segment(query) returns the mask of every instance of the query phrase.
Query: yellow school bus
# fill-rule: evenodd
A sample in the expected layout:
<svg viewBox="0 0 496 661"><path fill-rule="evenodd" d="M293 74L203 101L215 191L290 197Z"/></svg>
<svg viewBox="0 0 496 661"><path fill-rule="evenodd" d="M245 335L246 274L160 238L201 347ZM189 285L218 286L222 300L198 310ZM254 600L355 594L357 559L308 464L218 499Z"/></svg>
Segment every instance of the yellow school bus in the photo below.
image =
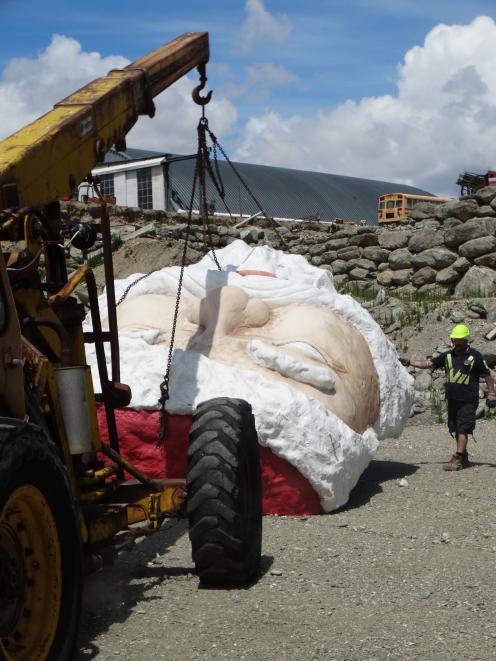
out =
<svg viewBox="0 0 496 661"><path fill-rule="evenodd" d="M392 193L379 196L378 207L378 224L400 222L407 218L418 204L424 203L441 204L450 201L451 198L412 194L408 193Z"/></svg>

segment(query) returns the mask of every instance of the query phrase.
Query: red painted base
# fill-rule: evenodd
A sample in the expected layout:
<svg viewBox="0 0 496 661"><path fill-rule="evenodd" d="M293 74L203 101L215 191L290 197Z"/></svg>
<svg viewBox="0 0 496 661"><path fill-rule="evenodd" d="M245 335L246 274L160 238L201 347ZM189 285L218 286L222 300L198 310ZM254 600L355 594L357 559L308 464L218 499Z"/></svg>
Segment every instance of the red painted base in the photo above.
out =
<svg viewBox="0 0 496 661"><path fill-rule="evenodd" d="M124 409L115 411L121 454L143 472L152 477L184 478L186 474L188 437L191 420L191 416L167 415L166 438L163 446L157 446L159 423L159 411ZM273 515L305 515L322 513L322 509L317 495L309 483L294 467L267 448L260 446L263 492L263 513ZM98 416L102 441L108 442L108 437L103 406L99 407Z"/></svg>

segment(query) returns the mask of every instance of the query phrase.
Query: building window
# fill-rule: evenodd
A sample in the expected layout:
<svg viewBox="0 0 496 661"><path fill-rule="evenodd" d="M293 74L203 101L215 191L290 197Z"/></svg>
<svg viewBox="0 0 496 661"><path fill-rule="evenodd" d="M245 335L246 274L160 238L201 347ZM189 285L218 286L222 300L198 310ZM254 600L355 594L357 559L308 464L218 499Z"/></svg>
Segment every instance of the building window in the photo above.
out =
<svg viewBox="0 0 496 661"><path fill-rule="evenodd" d="M137 170L137 184L138 206L139 208L148 209L153 209L152 182L151 167Z"/></svg>
<svg viewBox="0 0 496 661"><path fill-rule="evenodd" d="M99 176L100 182L100 188L103 198L114 198L115 194L114 189L114 174L104 174Z"/></svg>

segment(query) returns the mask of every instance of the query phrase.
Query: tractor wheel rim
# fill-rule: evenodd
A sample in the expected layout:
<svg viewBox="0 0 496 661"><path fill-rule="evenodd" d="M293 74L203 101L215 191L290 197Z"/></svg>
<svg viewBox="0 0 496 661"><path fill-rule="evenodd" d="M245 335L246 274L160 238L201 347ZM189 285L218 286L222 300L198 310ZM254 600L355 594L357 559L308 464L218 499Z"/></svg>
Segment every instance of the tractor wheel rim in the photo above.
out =
<svg viewBox="0 0 496 661"><path fill-rule="evenodd" d="M47 657L54 640L60 615L62 588L62 570L59 538L55 521L49 505L41 491L32 485L24 485L15 489L9 497L0 514L0 560L8 560L8 570L0 575L0 595L3 585L7 590L6 611L0 620L0 650L9 661L43 661Z"/></svg>

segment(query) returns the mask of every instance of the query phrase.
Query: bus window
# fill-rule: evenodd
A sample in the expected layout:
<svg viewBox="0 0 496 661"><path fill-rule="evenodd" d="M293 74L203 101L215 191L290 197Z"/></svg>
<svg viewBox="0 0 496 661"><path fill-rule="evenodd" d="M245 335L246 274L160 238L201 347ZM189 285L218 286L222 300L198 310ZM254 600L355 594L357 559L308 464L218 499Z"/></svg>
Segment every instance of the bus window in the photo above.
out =
<svg viewBox="0 0 496 661"><path fill-rule="evenodd" d="M386 204L386 208L389 209L394 208L395 204L394 201L387 201Z"/></svg>
<svg viewBox="0 0 496 661"><path fill-rule="evenodd" d="M397 200L396 203L396 208L401 208L402 206L402 200Z"/></svg>

